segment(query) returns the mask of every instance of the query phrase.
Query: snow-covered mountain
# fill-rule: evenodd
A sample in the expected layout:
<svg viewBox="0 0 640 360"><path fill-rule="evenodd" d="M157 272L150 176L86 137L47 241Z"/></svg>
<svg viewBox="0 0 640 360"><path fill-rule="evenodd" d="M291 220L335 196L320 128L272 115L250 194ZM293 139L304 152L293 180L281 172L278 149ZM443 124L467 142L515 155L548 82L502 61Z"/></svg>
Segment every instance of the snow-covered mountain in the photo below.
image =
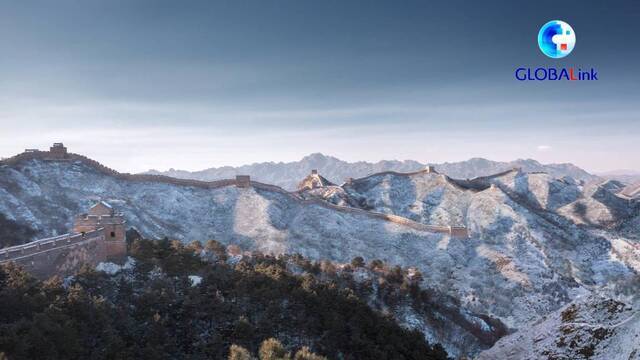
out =
<svg viewBox="0 0 640 360"><path fill-rule="evenodd" d="M491 175L513 169L518 168L525 172L533 173L538 172L544 172L555 178L569 177L579 181L588 182L598 180L598 177L570 163L554 164L542 164L535 160L531 159L520 159L508 162L499 162L488 160L481 158L473 158L466 161L438 164L429 164L434 166L437 171L454 178L471 178Z"/></svg>
<svg viewBox="0 0 640 360"><path fill-rule="evenodd" d="M630 198L640 198L640 181L636 182L627 186L623 189L621 190L622 194Z"/></svg>
<svg viewBox="0 0 640 360"><path fill-rule="evenodd" d="M529 173L518 170L507 171L496 175L465 180L453 179L433 171L424 170L412 173L387 172L349 181L341 186L330 186L299 190L302 197L320 198L332 203L403 216L422 223L467 226L472 239L466 244L472 244L475 257L490 259L505 278L521 284L525 288L535 287L540 278L563 279L552 285L548 283L534 292L553 292L556 303L541 304L546 300L529 298L530 320L543 316L545 312L573 298L579 293L602 292L612 294L632 294L640 290L640 244L637 237L640 221L640 204L619 195L623 185L614 181L605 181L581 185L571 178L557 179L545 173ZM493 288L484 283L466 294L474 298L492 297L487 292L507 293L512 290L500 289L500 282ZM630 271L626 280L617 284L600 282L602 274L624 273L621 264ZM517 321L528 320L523 317L509 319L509 314L494 314L512 326L518 328ZM488 305L479 299L478 308L473 306L475 300L467 303L470 309L477 309ZM515 295L519 290L511 288Z"/></svg>
<svg viewBox="0 0 640 360"><path fill-rule="evenodd" d="M274 186L253 182L249 187L239 187L233 182L202 183L155 176L135 176L119 174L80 156L54 161L35 155L16 161L6 161L0 164L0 211L10 222L33 229L35 238L67 232L74 216L86 210L96 200L106 200L125 216L129 224L148 237L167 236L185 241L215 239L225 244L237 244L246 249L278 254L299 253L313 259L329 259L344 263L359 255L367 261L379 258L389 263L419 269L426 285L457 300L477 329L490 333L496 329L478 313L498 319L512 329L517 329L563 306L582 294L599 291L617 294L639 290L640 254L636 240L618 231L618 221L632 221L637 214L617 203L614 184L587 187L569 178L557 179L547 174L511 170L492 176L459 180L427 170L406 174L387 172L353 180L340 187L325 181L305 182L307 190L291 193ZM394 222L373 215L370 211L398 215L423 224L468 227L469 237L456 237ZM445 345L451 354L471 354L485 346L480 341L460 347L450 338L425 331ZM419 328L426 323L415 320L414 314L405 314L405 324ZM575 203L586 200L584 207L570 208ZM588 220L581 223L571 218L572 214ZM603 212L596 211L596 203L608 210ZM470 338L476 336L463 329Z"/></svg>
<svg viewBox="0 0 640 360"><path fill-rule="evenodd" d="M163 172L154 170L149 170L148 174L166 175L171 177L209 181L231 178L239 174L249 175L259 181L276 185L288 190L294 190L301 179L309 174L312 169L316 169L331 182L339 184L350 178L357 178L385 171L410 172L422 170L428 165L435 166L436 170L453 178L470 178L478 176L485 176L516 168L529 172L546 172L555 177L560 178L567 176L586 182L595 180L599 178L572 164L543 164L531 159L506 162L499 162L478 158L473 158L466 161L439 164L427 163L422 163L412 160L399 161L395 160L385 160L374 163L360 161L352 163L318 153L314 153L296 162L280 163L271 162L254 164L237 167L221 167L192 172L172 169Z"/></svg>
<svg viewBox="0 0 640 360"><path fill-rule="evenodd" d="M608 298L592 295L577 300L535 323L499 340L495 346L479 355L476 360L485 360L502 359L506 360L535 359L581 359L604 360L640 360L640 311L628 304Z"/></svg>
<svg viewBox="0 0 640 360"><path fill-rule="evenodd" d="M34 229L36 238L68 232L74 217L84 211L96 200L106 200L125 216L129 225L148 237L169 237L185 241L214 239L226 244L236 244L245 249L277 254L298 253L313 259L329 259L346 264L359 255L369 261L380 258L388 263L415 267L424 273L424 283L454 298L456 294L441 286L447 282L456 261L453 254L442 248L443 242L461 245L466 239L454 238L444 234L420 230L371 216L366 211L340 211L322 202L307 201L276 187L254 183L249 187L221 184L205 184L187 185L162 178L148 177L132 177L111 172L81 158L62 161L51 161L35 157L9 165L0 165L0 211L9 221ZM487 316L478 317L470 310L465 310L455 319L442 318L438 321L426 319L409 322L412 316L409 310L403 310L403 321L410 326L423 327L427 324L459 324L456 329L436 329L430 326L424 335L445 345L452 354L470 354L488 346L481 339L495 337L491 333L496 330L487 320ZM443 336L454 333L459 335L449 338ZM471 333L470 326L463 323L472 324L475 332Z"/></svg>
<svg viewBox="0 0 640 360"><path fill-rule="evenodd" d="M462 180L438 173L431 169L408 173L384 172L358 179L353 179L340 186L331 185L300 189L301 196L319 198L337 205L351 206L383 213L399 215L426 224L470 226L473 219L469 217L468 212L476 195L487 190L499 191L516 204L565 229L575 224L607 228L615 228L638 212L640 204L622 193L625 188L623 184L609 180L582 185L569 177L558 179L546 173L531 173L516 169L488 176ZM564 220L570 220L573 224L569 224Z"/></svg>

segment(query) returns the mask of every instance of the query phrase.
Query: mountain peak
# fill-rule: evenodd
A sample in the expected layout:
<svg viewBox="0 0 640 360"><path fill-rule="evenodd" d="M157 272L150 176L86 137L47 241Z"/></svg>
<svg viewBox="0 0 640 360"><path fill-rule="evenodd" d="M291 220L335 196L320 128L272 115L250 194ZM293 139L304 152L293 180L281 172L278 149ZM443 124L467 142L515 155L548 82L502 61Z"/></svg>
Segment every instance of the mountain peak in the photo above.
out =
<svg viewBox="0 0 640 360"><path fill-rule="evenodd" d="M334 157L326 155L322 153L318 152L314 153L312 153L303 157L300 162L323 162L331 160L340 161L340 160Z"/></svg>

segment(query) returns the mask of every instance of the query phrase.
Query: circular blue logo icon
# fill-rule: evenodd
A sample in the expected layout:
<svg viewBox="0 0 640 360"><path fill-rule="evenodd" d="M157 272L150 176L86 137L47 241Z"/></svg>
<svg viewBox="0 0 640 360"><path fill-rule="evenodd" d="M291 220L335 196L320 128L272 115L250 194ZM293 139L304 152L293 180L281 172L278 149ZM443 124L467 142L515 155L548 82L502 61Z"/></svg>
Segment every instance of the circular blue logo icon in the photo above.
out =
<svg viewBox="0 0 640 360"><path fill-rule="evenodd" d="M538 42L540 50L547 56L551 58L562 58L570 54L575 46L576 38L575 33L570 25L563 21L558 20L554 20L548 22L542 26L538 34Z"/></svg>

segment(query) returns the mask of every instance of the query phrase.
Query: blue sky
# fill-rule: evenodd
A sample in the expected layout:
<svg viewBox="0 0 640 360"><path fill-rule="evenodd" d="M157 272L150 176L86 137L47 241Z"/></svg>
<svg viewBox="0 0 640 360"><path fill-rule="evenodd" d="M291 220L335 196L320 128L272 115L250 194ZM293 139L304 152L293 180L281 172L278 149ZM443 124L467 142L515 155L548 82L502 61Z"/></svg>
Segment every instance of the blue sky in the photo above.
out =
<svg viewBox="0 0 640 360"><path fill-rule="evenodd" d="M0 3L0 155L9 156L31 147L44 148L53 142L64 141L72 151L83 153L122 171L175 168L191 169L265 161L292 161L317 151L347 160L413 159L425 162L456 161L478 156L499 160L534 158L543 162L572 162L589 170L640 169L640 159L636 156L640 139L640 76L637 70L640 49L633 36L640 34L640 4L636 1L589 3L582 1L484 2L368 1L31 1ZM554 18L569 22L577 34L576 48L566 59L547 59L537 48L536 38L539 26ZM517 82L512 73L519 66L595 67L601 80L595 82Z"/></svg>

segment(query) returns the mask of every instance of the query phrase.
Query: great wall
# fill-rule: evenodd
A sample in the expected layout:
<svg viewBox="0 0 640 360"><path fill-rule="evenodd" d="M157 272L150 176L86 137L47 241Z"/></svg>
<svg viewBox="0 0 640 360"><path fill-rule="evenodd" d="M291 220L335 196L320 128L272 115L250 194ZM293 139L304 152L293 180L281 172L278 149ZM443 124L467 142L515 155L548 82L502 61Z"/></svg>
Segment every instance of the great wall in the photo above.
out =
<svg viewBox="0 0 640 360"><path fill-rule="evenodd" d="M81 265L86 264L95 266L101 262L122 262L126 255L125 222L123 216L115 212L110 205L100 201L92 207L87 214L79 215L76 219L72 232L64 235L33 241L25 244L0 249L0 263L14 262L27 270L37 277L46 278L53 274L68 275L78 270Z"/></svg>
<svg viewBox="0 0 640 360"><path fill-rule="evenodd" d="M98 230L83 234L67 234L51 238L37 240L26 244L0 249L0 264L11 262L18 264L38 278L47 278L53 274L68 275L78 270L81 265L85 263L95 265L106 260L104 245L104 232L99 228Z"/></svg>
<svg viewBox="0 0 640 360"><path fill-rule="evenodd" d="M294 192L287 191L278 186L263 183L252 180L246 175L239 175L234 179L224 179L211 182L187 179L179 179L161 175L135 174L121 173L84 156L67 152L66 148L61 143L56 143L48 151L28 150L21 154L0 161L0 165L15 165L21 162L36 159L48 161L79 161L106 175L127 181L144 182L154 182L165 183L178 186L188 186L212 189L230 186L236 186L240 188L252 188L275 192L285 195L305 205L315 205L342 212L346 212L375 218L406 226L416 230L449 234L458 237L468 237L467 229L463 227L451 226L439 226L422 224L403 217L344 206L336 205L317 199L303 199ZM435 172L431 166L427 169L407 174L391 172L378 173L371 176L389 173L401 175L412 175L424 172Z"/></svg>
<svg viewBox="0 0 640 360"><path fill-rule="evenodd" d="M72 233L59 236L33 241L26 244L0 249L0 263L15 262L39 277L45 277L54 274L64 275L73 273L84 263L94 265L106 261L122 261L126 255L125 222L121 215L117 214L107 203L99 202L85 214L77 216ZM57 143L47 151L29 149L22 153L10 158L0 160L0 166L16 166L23 162L34 160L74 162L80 162L105 175L127 181L142 182L157 182L180 186L186 186L212 189L230 186L235 186L241 189L252 188L258 190L280 193L303 205L324 207L336 211L379 219L420 231L446 234L458 238L466 238L470 235L465 227L451 226L437 226L424 224L396 215L386 214L345 206L335 205L323 200L314 198L303 198L296 193L287 191L280 187L251 180L249 176L239 175L234 179L227 179L210 182L175 178L159 175L135 174L121 173L84 156L67 152L63 144ZM434 171L429 168L424 171Z"/></svg>
<svg viewBox="0 0 640 360"><path fill-rule="evenodd" d="M14 166L26 161L34 160L53 161L80 162L105 175L123 180L141 182L157 182L170 184L178 186L191 186L205 188L216 188L225 186L236 185L237 179L222 180L209 182L194 180L173 178L161 175L121 173L94 160L82 155L67 152L66 147L60 143L56 143L51 147L49 151L42 151L34 149L28 149L24 152L15 156L5 159L0 160L0 165Z"/></svg>
<svg viewBox="0 0 640 360"><path fill-rule="evenodd" d="M403 173L392 171L387 171L375 173L358 179L349 178L346 183L346 185L353 185L360 182L364 182L371 178L388 175L403 177L410 177L415 175L428 174L435 174L441 177L443 181L444 181L459 189L464 190L484 191L490 188L495 188L495 184L491 182L491 180L511 173L523 171L519 168L514 168L498 173L486 176L475 177L470 179L455 179L443 174L438 173L433 166L428 166L424 169L412 172Z"/></svg>
<svg viewBox="0 0 640 360"><path fill-rule="evenodd" d="M105 261L121 261L126 254L126 248L124 219L113 211L107 203L98 203L89 212L76 218L72 233L31 242L26 244L0 249L0 263L15 262L30 270L38 276L55 273L60 274L72 273L83 263L95 264ZM286 196L304 206L318 206L341 212L378 219L410 228L417 231L440 233L459 238L469 238L469 233L467 227L457 226L439 226L420 223L401 216L376 212L355 207L336 205L319 198L301 196L300 191L290 192L280 187L255 181L246 175L239 175L234 179L226 179L214 181L203 181L187 179L179 179L161 175L137 174L121 173L84 156L67 152L63 144L57 142L47 151L29 149L22 153L10 158L0 160L0 166L16 166L23 162L35 160L62 162L80 162L105 175L126 181L163 183L172 185L210 189L232 186L242 189L250 188L259 191L275 192ZM508 189L497 186L492 180L498 177L522 170L516 168L492 175L467 179L454 179L437 172L431 165L422 170L409 173L400 173L392 171L381 172L357 179L348 179L344 186L351 186L366 181L372 177L389 175L400 176L411 176L427 173L436 174L450 184L463 190L480 191L490 190L503 192L514 200L519 196ZM520 202L533 211L538 211L548 222L554 222L556 218L546 216L544 209L533 207L525 202ZM640 187L627 189L623 195L637 195ZM310 176L320 176L313 169Z"/></svg>
<svg viewBox="0 0 640 360"><path fill-rule="evenodd" d="M627 199L640 198L640 182L633 184L626 187L622 190L621 194Z"/></svg>

